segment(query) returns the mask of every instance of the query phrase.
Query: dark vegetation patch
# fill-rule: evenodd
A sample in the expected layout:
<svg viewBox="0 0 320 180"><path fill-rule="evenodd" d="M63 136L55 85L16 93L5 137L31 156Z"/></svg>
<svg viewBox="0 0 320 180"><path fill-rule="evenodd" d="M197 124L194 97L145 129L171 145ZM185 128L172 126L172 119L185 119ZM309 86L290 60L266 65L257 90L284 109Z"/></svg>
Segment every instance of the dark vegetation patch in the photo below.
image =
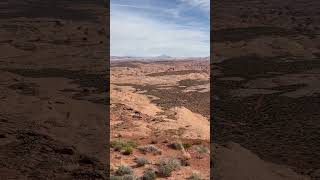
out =
<svg viewBox="0 0 320 180"><path fill-rule="evenodd" d="M156 77L154 76L159 76L174 75L186 75L192 73L203 73L206 71L194 70L182 70L180 71L171 71L163 72L155 73L147 74L147 76Z"/></svg>
<svg viewBox="0 0 320 180"><path fill-rule="evenodd" d="M57 77L66 78L74 80L73 83L79 84L81 88L87 88L92 87L96 89L98 93L105 92L108 90L109 82L108 84L106 74L89 74L83 71L76 71L61 69L54 68L34 69L10 69L6 68L8 69L2 69L2 70L17 74L25 77L38 78L42 78Z"/></svg>
<svg viewBox="0 0 320 180"><path fill-rule="evenodd" d="M71 83L79 84L82 89L81 91L65 89L61 91L68 92L74 92L72 98L80 100L84 100L83 97L90 96L91 94L95 94L104 93L108 94L109 88L109 84L107 80L106 74L89 74L83 71L75 71L60 69L53 68L43 69L10 69L1 69L3 70L20 75L26 77L37 78L41 78L58 77L71 79L74 81ZM18 89L22 93L28 95L36 95L36 90L34 84L25 84L22 83L14 85L8 88L14 89ZM86 100L94 103L101 104L108 104L108 98L109 97L105 96L101 98L89 98L85 99ZM95 90L91 91L87 88L95 88Z"/></svg>
<svg viewBox="0 0 320 180"><path fill-rule="evenodd" d="M235 42L244 40L248 40L258 38L262 36L291 36L297 34L282 28L276 27L265 27L261 26L259 27L253 27L233 28L221 29L213 31L214 39L215 42Z"/></svg>
<svg viewBox="0 0 320 180"><path fill-rule="evenodd" d="M320 60L293 60L289 62L285 60L289 60L291 59L273 58L262 58L254 56L244 56L240 57L228 59L216 65L220 67L223 73L223 77L231 77L235 76L240 77L247 79L252 79L266 77L272 77L276 75L269 73L271 72L276 72L285 74L294 73L298 73L304 71L311 70L317 67L320 67Z"/></svg>
<svg viewBox="0 0 320 180"><path fill-rule="evenodd" d="M109 66L114 67L121 67L134 68L138 68L139 66L133 62L124 62L126 63L122 62L120 63L111 63L111 65Z"/></svg>
<svg viewBox="0 0 320 180"><path fill-rule="evenodd" d="M131 86L135 88L140 91L143 91L145 90L148 91L143 94L152 95L157 97L160 98L156 100L152 100L152 103L154 103L159 106L160 106L166 110L168 110L174 107L179 107L183 106L192 111L193 112L201 114L204 116L209 117L210 111L210 106L209 108L210 100L210 93L208 92L201 93L197 92L183 92L181 91L185 88L176 87L172 87L172 89L158 89L162 87L161 86L151 85L146 85L126 84L116 84L119 86Z"/></svg>
<svg viewBox="0 0 320 180"><path fill-rule="evenodd" d="M138 147L137 146L137 143L131 140L128 140L119 139L111 141L110 146L112 148L116 151L120 151L127 147L134 148Z"/></svg>
<svg viewBox="0 0 320 180"><path fill-rule="evenodd" d="M210 81L208 80L200 80L202 81L197 80L185 79L187 80L182 80L178 82L180 86L186 86L188 87L200 85L204 85L210 83Z"/></svg>

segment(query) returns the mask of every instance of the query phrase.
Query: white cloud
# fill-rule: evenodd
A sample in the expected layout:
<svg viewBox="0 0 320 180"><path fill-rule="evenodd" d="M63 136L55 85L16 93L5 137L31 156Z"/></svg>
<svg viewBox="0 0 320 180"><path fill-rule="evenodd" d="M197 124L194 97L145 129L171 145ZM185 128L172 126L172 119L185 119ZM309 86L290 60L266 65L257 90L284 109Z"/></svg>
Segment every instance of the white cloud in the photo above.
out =
<svg viewBox="0 0 320 180"><path fill-rule="evenodd" d="M199 27L185 26L179 26L175 24L170 24L167 22L162 22L159 20L151 19L150 17L142 16L124 10L118 11L111 11L111 31L110 29L111 37L111 55L116 56L157 56L163 54L178 57L205 56L209 56L210 49L209 36L209 31L203 30Z"/></svg>

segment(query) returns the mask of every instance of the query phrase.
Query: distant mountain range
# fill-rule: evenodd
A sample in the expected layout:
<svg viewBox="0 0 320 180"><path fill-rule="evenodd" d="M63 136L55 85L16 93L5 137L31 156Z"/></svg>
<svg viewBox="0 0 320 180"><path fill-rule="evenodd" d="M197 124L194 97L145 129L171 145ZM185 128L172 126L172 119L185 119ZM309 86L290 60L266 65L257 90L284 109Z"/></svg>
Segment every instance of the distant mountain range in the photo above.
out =
<svg viewBox="0 0 320 180"><path fill-rule="evenodd" d="M162 55L156 57L158 58L172 58L172 57L164 54Z"/></svg>
<svg viewBox="0 0 320 180"><path fill-rule="evenodd" d="M139 56L141 57L137 56L111 56L111 59L196 59L194 58L198 59L200 58L201 59L209 59L209 56L205 57L174 57L166 55L162 55L158 56Z"/></svg>

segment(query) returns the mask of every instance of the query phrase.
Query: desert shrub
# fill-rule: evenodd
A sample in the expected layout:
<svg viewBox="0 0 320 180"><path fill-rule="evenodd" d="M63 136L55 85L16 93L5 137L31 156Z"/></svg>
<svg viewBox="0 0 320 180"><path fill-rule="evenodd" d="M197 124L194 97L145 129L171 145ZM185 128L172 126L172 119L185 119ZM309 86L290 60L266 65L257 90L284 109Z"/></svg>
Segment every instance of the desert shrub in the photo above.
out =
<svg viewBox="0 0 320 180"><path fill-rule="evenodd" d="M112 141L110 145L111 145L112 148L116 151L120 151L124 149L125 147L129 147L133 148L137 147L137 144L135 142L128 140L130 141L127 141L119 139L119 140Z"/></svg>
<svg viewBox="0 0 320 180"><path fill-rule="evenodd" d="M188 143L183 143L185 144L182 144L185 149L189 149L192 145Z"/></svg>
<svg viewBox="0 0 320 180"><path fill-rule="evenodd" d="M200 145L199 146L195 146L194 149L196 152L203 153L209 153L209 149L207 147Z"/></svg>
<svg viewBox="0 0 320 180"><path fill-rule="evenodd" d="M170 177L173 171L175 171L175 170L180 168L181 166L181 164L179 160L174 158L168 158L170 159L165 159L160 162L158 168L158 174L163 177Z"/></svg>
<svg viewBox="0 0 320 180"><path fill-rule="evenodd" d="M181 167L181 163L180 160L173 158L171 158L166 161L163 162L165 163L171 167L175 170L180 168Z"/></svg>
<svg viewBox="0 0 320 180"><path fill-rule="evenodd" d="M156 174L154 170L152 169L146 169L148 170L144 171L144 173L142 177L140 178L143 180L155 180L156 178Z"/></svg>
<svg viewBox="0 0 320 180"><path fill-rule="evenodd" d="M110 180L122 180L122 176L110 176Z"/></svg>
<svg viewBox="0 0 320 180"><path fill-rule="evenodd" d="M190 180L201 180L201 176L199 172L194 172L190 175L191 176L186 179Z"/></svg>
<svg viewBox="0 0 320 180"><path fill-rule="evenodd" d="M133 173L133 171L131 167L127 166L121 165L115 172L116 175L121 176L128 175L132 175Z"/></svg>
<svg viewBox="0 0 320 180"><path fill-rule="evenodd" d="M159 165L158 170L158 174L162 177L170 177L172 173L172 171L174 171L170 166L163 164L161 165Z"/></svg>
<svg viewBox="0 0 320 180"><path fill-rule="evenodd" d="M135 176L131 175L124 175L121 180L136 180L137 178Z"/></svg>
<svg viewBox="0 0 320 180"><path fill-rule="evenodd" d="M144 153L148 153L161 154L161 150L157 147L153 145L148 145L144 146L138 147L139 150Z"/></svg>
<svg viewBox="0 0 320 180"><path fill-rule="evenodd" d="M140 167L141 166L143 166L149 163L148 159L147 159L144 157L137 157L137 159L136 157L134 161L138 164L136 165Z"/></svg>
<svg viewBox="0 0 320 180"><path fill-rule="evenodd" d="M122 152L122 154L127 155L128 155L132 154L133 150L133 148L129 146L125 146L127 147L123 147Z"/></svg>
<svg viewBox="0 0 320 180"><path fill-rule="evenodd" d="M110 180L137 180L137 178L135 176L131 175L125 175L123 176L110 176Z"/></svg>

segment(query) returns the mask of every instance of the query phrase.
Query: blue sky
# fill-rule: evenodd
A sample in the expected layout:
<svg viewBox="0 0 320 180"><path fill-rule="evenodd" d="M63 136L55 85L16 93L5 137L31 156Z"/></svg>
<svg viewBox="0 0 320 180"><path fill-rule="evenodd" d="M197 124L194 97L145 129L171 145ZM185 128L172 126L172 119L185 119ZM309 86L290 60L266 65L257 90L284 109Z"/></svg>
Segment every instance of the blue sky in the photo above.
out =
<svg viewBox="0 0 320 180"><path fill-rule="evenodd" d="M110 39L111 56L158 56L163 54L175 57L204 57L209 56L210 52L210 0L111 0L111 6L110 10L111 16L110 29L111 41Z"/></svg>

